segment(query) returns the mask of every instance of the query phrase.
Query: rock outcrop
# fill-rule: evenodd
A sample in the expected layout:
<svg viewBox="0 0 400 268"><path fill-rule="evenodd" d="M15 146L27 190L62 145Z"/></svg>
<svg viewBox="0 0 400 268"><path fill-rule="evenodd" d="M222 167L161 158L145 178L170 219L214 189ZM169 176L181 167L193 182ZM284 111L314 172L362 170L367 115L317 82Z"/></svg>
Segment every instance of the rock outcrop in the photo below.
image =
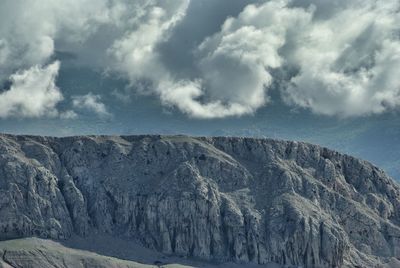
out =
<svg viewBox="0 0 400 268"><path fill-rule="evenodd" d="M0 135L0 240L33 236L55 239L67 239L74 234L81 236L102 233L138 240L146 246L168 254L214 260L261 264L270 262L309 267L381 267L400 264L400 187L381 170L366 162L318 146L297 142L242 138L195 138L183 136L92 136L60 138Z"/></svg>
<svg viewBox="0 0 400 268"><path fill-rule="evenodd" d="M0 268L7 268L21 267L26 268L46 268L63 267L86 268L155 268L159 267L168 268L189 268L189 266L183 266L167 265L163 266L153 265L147 265L134 262L121 260L114 258L103 256L86 251L70 249L56 242L34 238L26 238L24 239L11 240L3 242L0 242Z"/></svg>

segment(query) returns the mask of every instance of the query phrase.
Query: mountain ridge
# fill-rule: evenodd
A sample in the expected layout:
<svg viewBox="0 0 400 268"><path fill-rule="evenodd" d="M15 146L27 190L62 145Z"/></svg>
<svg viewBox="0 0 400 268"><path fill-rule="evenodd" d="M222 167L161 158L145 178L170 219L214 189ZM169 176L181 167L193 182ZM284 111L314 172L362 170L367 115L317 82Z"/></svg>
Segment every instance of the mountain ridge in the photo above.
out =
<svg viewBox="0 0 400 268"><path fill-rule="evenodd" d="M303 265L307 267L324 267L361 266L378 267L400 259L400 187L380 169L365 161L308 143L265 139L222 137L165 136L159 135L49 137L1 134L0 141L0 235L2 239L35 236L56 239L66 239L73 234L84 236L94 233L105 233L138 240L148 247L169 254L213 260L258 263L276 262L282 265Z"/></svg>

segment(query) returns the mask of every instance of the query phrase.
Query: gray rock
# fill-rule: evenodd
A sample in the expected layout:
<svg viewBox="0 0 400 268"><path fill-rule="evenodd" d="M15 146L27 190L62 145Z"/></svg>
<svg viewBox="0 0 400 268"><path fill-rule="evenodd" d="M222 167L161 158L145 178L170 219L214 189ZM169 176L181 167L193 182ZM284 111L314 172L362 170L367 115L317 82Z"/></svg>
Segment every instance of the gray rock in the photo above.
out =
<svg viewBox="0 0 400 268"><path fill-rule="evenodd" d="M86 251L71 249L67 248L60 244L52 241L33 238L28 238L24 239L12 240L4 242L0 242L0 267L5 268L19 267L30 268L34 268L38 267L45 268L63 267L86 268L155 268L160 266L142 264L130 261L126 261L110 257L103 256ZM162 266L166 268L170 266Z"/></svg>
<svg viewBox="0 0 400 268"><path fill-rule="evenodd" d="M136 244L126 241L132 246L134 251L129 256L133 255L140 258L144 255L151 254L150 258L146 261L132 261L131 257L122 259L92 252L94 251L67 247L63 243L37 238L24 238L4 241L0 241L0 268L12 268L17 267L30 268L34 268L38 267L43 268L69 267L74 268L190 268L194 267L213 268L283 268L280 265L271 263L266 265L247 264L247 265L232 263L233 262L223 264L202 262L165 256L159 253L143 248ZM111 239L115 243L115 239L108 237L107 240ZM98 237L102 240L101 236L96 236L96 241Z"/></svg>
<svg viewBox="0 0 400 268"><path fill-rule="evenodd" d="M0 135L0 239L35 236L54 239L66 239L75 234L82 236L101 233L139 240L146 246L168 254L213 260L263 264L268 262L309 267L388 267L400 259L400 187L381 170L364 161L317 146L304 143L261 139L239 138L195 138L180 136L95 136L60 138Z"/></svg>

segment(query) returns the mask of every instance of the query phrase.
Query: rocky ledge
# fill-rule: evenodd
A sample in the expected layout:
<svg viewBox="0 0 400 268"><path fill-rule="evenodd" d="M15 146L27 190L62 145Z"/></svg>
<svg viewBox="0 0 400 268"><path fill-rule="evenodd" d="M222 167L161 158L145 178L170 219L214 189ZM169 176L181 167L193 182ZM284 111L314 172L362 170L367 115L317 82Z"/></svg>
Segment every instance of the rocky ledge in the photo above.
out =
<svg viewBox="0 0 400 268"><path fill-rule="evenodd" d="M46 137L0 135L0 239L4 240L34 236L59 240L67 239L73 235L86 236L96 234L107 234L139 241L145 246L167 254L191 257L199 259L262 264L272 262L281 264L311 267L400 267L400 187L380 169L364 161L307 143L260 139L218 137L212 138L177 136L89 136L58 138Z"/></svg>

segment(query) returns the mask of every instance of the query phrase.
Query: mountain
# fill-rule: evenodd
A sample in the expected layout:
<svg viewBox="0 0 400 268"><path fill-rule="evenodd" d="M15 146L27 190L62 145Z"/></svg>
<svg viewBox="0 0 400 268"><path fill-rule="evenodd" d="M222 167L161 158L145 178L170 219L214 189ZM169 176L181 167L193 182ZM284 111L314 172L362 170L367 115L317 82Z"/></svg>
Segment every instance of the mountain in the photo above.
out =
<svg viewBox="0 0 400 268"><path fill-rule="evenodd" d="M111 117L101 117L89 110L76 110L78 117L73 119L47 118L3 118L0 122L0 131L12 134L23 133L38 135L45 135L66 136L88 134L164 134L171 135L182 134L200 136L244 136L258 138L275 138L308 142L326 147L367 160L385 170L390 176L400 181L400 124L398 111L363 117L352 117L346 118L317 115L307 110L290 107L282 100L279 83L269 90L270 100L267 104L252 115L204 120L190 117L170 107L164 107L154 96L135 94L136 89L132 87L131 83L117 75L105 75L104 70L100 70L76 65L62 57L63 62L57 81L58 87L62 89L65 100L59 104L59 111L69 110L73 106L72 98L88 91L102 96L102 101L112 115Z"/></svg>
<svg viewBox="0 0 400 268"><path fill-rule="evenodd" d="M318 146L305 143L265 139L218 137L213 138L178 136L86 136L59 138L31 136L0 135L0 240L8 240L33 236L67 242L76 236L81 238L105 235L135 241L146 247L167 255L212 262L229 262L259 264L274 263L282 265L310 267L400 267L400 186L381 170L367 162Z"/></svg>

